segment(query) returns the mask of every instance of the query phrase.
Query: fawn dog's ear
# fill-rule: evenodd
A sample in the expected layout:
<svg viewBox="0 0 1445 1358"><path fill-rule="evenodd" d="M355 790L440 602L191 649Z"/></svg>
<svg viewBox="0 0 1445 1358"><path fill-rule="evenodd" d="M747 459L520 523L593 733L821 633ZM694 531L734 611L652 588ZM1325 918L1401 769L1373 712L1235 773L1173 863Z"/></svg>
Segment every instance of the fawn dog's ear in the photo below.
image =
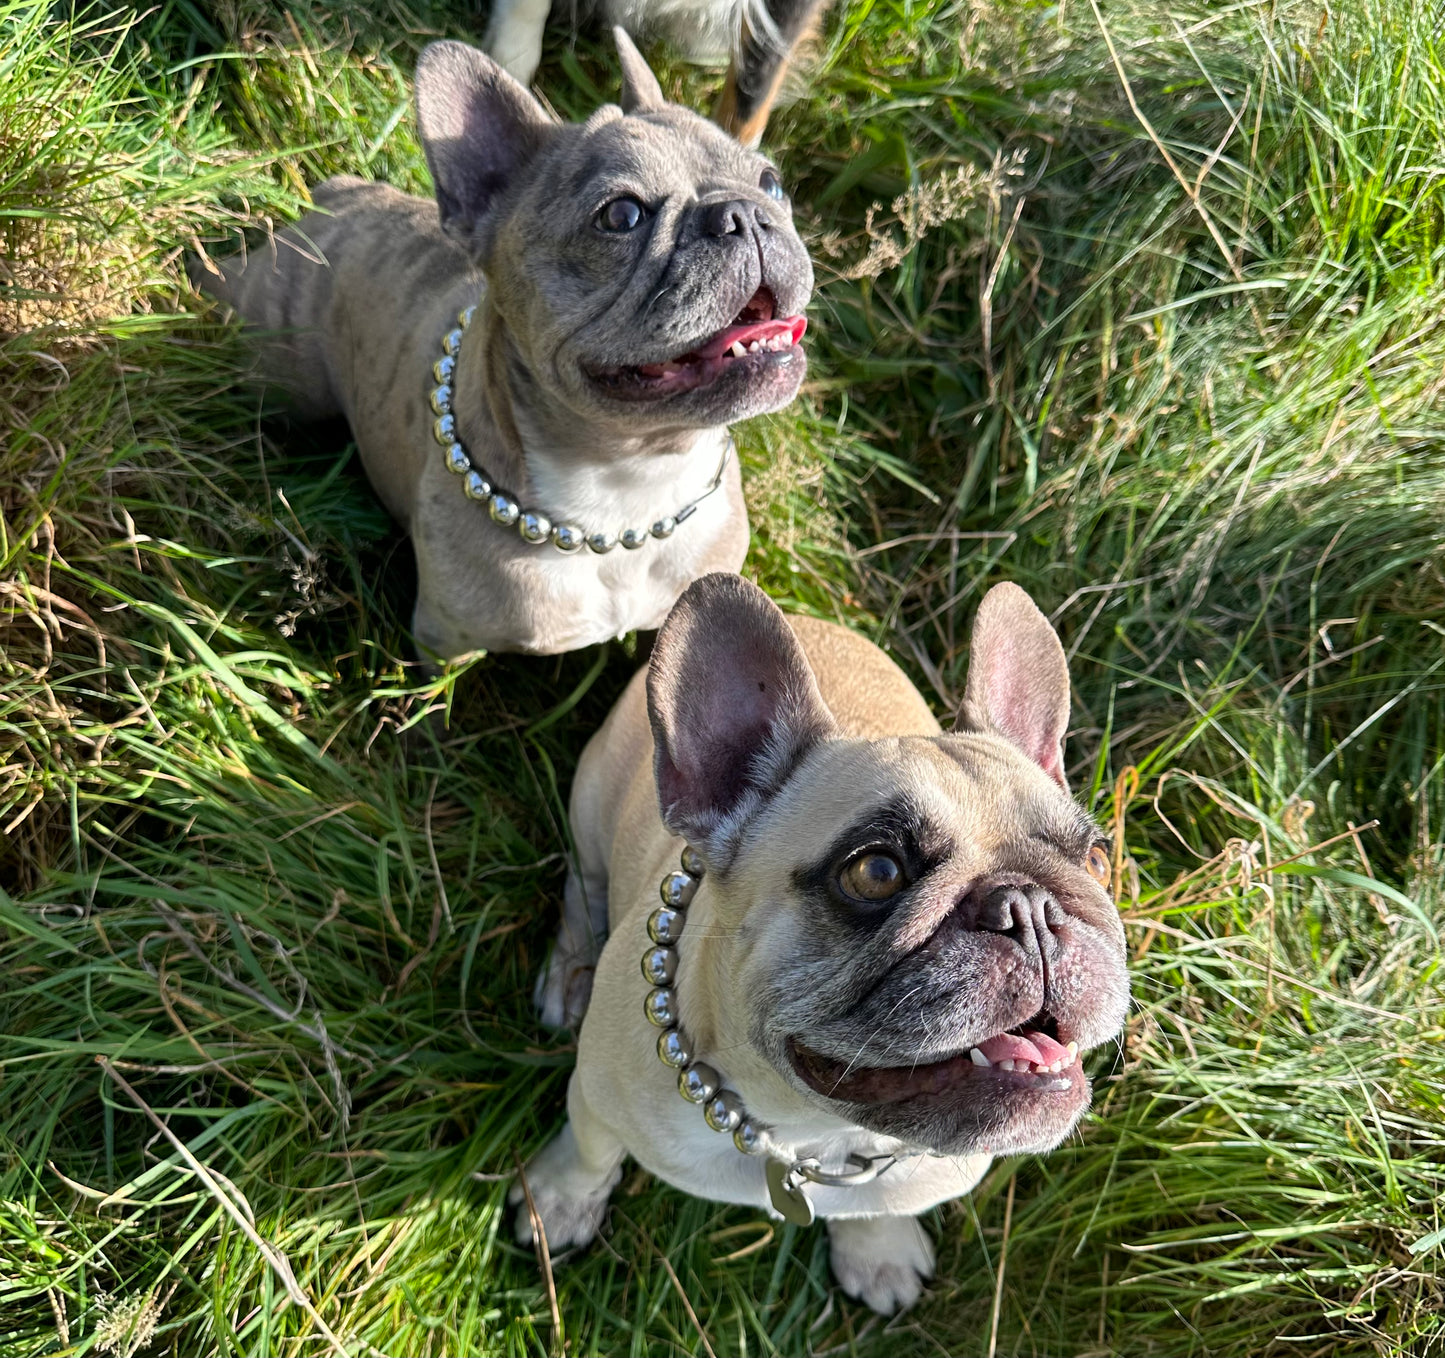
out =
<svg viewBox="0 0 1445 1358"><path fill-rule="evenodd" d="M838 732L804 651L779 608L755 585L732 573L712 573L699 578L680 596L655 640L647 680L648 713L654 737L654 770L661 815L666 826L700 852L711 869L724 867L737 831L791 773L808 749Z"/></svg>
<svg viewBox="0 0 1445 1358"><path fill-rule="evenodd" d="M1070 711L1070 686L1065 654L1053 627L1024 590L1013 583L994 586L981 602L973 627L965 693L955 728L1001 735L1011 742L1064 787L1063 744Z"/></svg>

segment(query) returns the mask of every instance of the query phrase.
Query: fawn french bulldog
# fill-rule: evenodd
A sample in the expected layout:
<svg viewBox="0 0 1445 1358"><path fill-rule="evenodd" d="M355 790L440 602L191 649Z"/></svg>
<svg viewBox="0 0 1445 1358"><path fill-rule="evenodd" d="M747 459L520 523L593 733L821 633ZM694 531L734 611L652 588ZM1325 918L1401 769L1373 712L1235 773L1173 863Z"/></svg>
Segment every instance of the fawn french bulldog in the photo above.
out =
<svg viewBox="0 0 1445 1358"><path fill-rule="evenodd" d="M834 1273L845 1290L884 1313L913 1302L932 1269L933 1251L916 1215L973 1188L995 1155L1049 1151L1076 1125L1092 1094L1078 1055L1119 1033L1129 996L1122 925L1108 889L1106 837L1066 789L1062 745L1069 714L1069 674L1057 635L1023 590L1004 583L986 594L974 625L966 690L953 732L944 734L917 691L879 648L836 625L784 614L740 576L708 575L688 587L660 632L651 657L582 754L570 805L576 852L559 939L538 990L545 1022L581 1026L566 1129L526 1167L527 1184L553 1250L594 1237L625 1154L676 1188L713 1200L768 1207L797 1222L827 1217ZM531 1238L531 1214L519 1214L518 1238Z"/></svg>
<svg viewBox="0 0 1445 1358"><path fill-rule="evenodd" d="M435 203L351 177L328 180L314 194L319 211L201 281L255 329L267 333L262 372L302 417L346 416L374 490L413 538L419 578L414 633L422 650L443 658L479 648L553 654L660 624L680 592L698 575L741 567L749 531L728 423L790 402L806 370L801 341L814 276L776 169L700 116L664 101L656 79L621 29L622 106L603 106L583 124L561 124L486 55L459 42L434 42L420 55L415 78L418 127L436 188Z"/></svg>

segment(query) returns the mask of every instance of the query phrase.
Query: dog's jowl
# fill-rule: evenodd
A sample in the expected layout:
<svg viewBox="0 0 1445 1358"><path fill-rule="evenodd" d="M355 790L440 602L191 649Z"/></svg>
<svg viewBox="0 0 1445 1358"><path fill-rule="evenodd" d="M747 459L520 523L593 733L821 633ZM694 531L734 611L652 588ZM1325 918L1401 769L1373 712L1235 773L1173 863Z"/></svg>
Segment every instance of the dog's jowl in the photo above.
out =
<svg viewBox="0 0 1445 1358"><path fill-rule="evenodd" d="M560 936L538 994L547 1022L581 1025L565 1131L526 1168L529 1188L553 1250L592 1239L626 1154L677 1188L711 1199L769 1207L795 1222L827 1217L834 1270L843 1288L884 1312L912 1302L932 1268L932 1249L916 1215L973 1187L995 1155L1052 1150L1078 1122L1092 1094L1079 1056L1118 1034L1129 1001L1124 944L1102 831L1068 794L1062 765L1070 682L1056 633L1022 589L1002 584L985 596L974 628L965 696L953 732L943 733L917 691L877 647L835 625L784 614L740 576L709 575L686 590L658 636L647 673L636 677L581 758L570 809L577 855Z"/></svg>
<svg viewBox="0 0 1445 1358"><path fill-rule="evenodd" d="M423 52L415 75L418 126L436 187L435 203L354 178L331 179L314 193L318 211L200 281L265 336L264 371L302 417L346 416L374 489L414 540L419 580L414 632L422 652L443 658L479 648L553 654L660 624L680 592L702 573L739 569L749 534L728 423L787 404L806 369L801 342L813 275L777 168L693 112L665 103L654 77L624 34L617 34L625 78L621 106L603 106L583 124L561 124L487 56L458 42L434 43Z"/></svg>

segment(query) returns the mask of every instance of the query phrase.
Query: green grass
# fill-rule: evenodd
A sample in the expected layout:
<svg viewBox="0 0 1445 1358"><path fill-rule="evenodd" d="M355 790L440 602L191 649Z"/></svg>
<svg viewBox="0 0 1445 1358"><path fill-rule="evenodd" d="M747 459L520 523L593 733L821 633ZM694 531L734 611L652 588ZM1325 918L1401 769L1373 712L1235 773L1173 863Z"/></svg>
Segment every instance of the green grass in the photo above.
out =
<svg viewBox="0 0 1445 1358"><path fill-rule="evenodd" d="M410 65L431 35L476 36L482 19L467 4L163 3L139 16L0 0L0 1351L14 1355L132 1351L235 1354L361 1353L984 1353L996 1313L998 1354L1428 1354L1445 1348L1445 1006L1438 937L1445 870L1445 58L1428 7L1401 0L1183 6L867 1L834 12L807 95L775 119L771 136L818 261L813 380L795 409L741 430L756 535L749 569L781 602L845 620L892 649L942 714L958 700L971 610L990 582L1018 579L1056 619L1072 658L1074 783L1115 834L1137 1001L1122 1045L1096 1059L1096 1113L1054 1156L1001 1163L970 1198L932 1214L941 1271L922 1305L886 1326L831 1287L824 1239L627 1177L600 1245L557 1266L558 1335L533 1256L511 1245L504 1178L560 1125L571 1050L538 1029L528 998L561 897L567 785L577 753L633 669L625 646L553 660L484 659L433 683L410 662L410 557L335 435L282 437L260 421L241 346L187 290L182 254L293 218L317 178L344 169L426 187L406 103ZM615 88L609 53L553 34L541 84L559 110L582 113ZM706 107L718 74L664 65L671 90Z"/></svg>

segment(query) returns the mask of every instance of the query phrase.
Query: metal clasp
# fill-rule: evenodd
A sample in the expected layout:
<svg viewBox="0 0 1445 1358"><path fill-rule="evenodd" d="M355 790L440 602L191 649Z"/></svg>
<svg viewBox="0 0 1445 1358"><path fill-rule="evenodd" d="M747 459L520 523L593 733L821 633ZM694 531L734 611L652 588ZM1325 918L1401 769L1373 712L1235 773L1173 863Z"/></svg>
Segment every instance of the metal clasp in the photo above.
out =
<svg viewBox="0 0 1445 1358"><path fill-rule="evenodd" d="M847 1158L847 1164L850 1168L836 1172L825 1171L816 1157L795 1161L791 1168L794 1173L814 1184L832 1187L853 1187L871 1182L898 1162L896 1156L889 1155L865 1157L852 1152Z"/></svg>

